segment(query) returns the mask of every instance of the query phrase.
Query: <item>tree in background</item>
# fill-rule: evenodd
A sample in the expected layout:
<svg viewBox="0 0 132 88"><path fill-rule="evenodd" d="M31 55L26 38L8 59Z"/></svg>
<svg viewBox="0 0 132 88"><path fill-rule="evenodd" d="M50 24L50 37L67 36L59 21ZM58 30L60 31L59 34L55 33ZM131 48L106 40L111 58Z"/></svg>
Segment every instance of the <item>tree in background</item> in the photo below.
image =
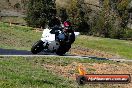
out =
<svg viewBox="0 0 132 88"><path fill-rule="evenodd" d="M84 33L88 32L89 26L87 23L87 20L85 16L85 13L82 9L81 4L85 1L83 0L66 0L68 1L64 1L63 4L65 6L60 5L62 6L57 5L57 11L59 16L61 17L62 21L67 20L68 20L72 23L73 27L74 30L79 31ZM60 0L57 1L60 2Z"/></svg>
<svg viewBox="0 0 132 88"><path fill-rule="evenodd" d="M29 0L29 2L27 12L27 17L24 19L26 20L28 25L34 27L43 27L44 28L46 23L47 23L51 16L52 12L53 12L55 7L55 2L54 4L53 0Z"/></svg>
<svg viewBox="0 0 132 88"><path fill-rule="evenodd" d="M131 0L118 0L117 5L118 15L121 19L121 25L120 23L121 27L125 28L128 23L129 16L128 13L128 9L127 11L128 7L128 6Z"/></svg>
<svg viewBox="0 0 132 88"><path fill-rule="evenodd" d="M66 9L62 8L61 7L58 11L58 15L61 19L62 22L66 21L68 19L68 15L66 11Z"/></svg>
<svg viewBox="0 0 132 88"><path fill-rule="evenodd" d="M91 5L84 4L85 2L85 0L66 0L68 1L62 0L56 0L60 4L56 5L53 0L29 0L29 4L28 7L26 20L29 26L38 27L44 27L47 22L50 18L53 11L53 8L57 8L57 15L61 17L62 21L69 20L72 22L73 26L74 29L83 33L84 34L90 34L90 35L106 37L113 38L122 38L126 37L127 38L131 37L130 34L131 33L127 27L128 20L129 16L128 14L127 7L131 0L100 0L100 5L103 5L101 6L96 6L99 8L95 10L92 10ZM94 4L93 6L95 6Z"/></svg>
<svg viewBox="0 0 132 88"><path fill-rule="evenodd" d="M111 18L110 13L110 11L109 0L104 0L103 3L102 10L101 10L97 13L99 14L94 16L96 16L96 19L94 21L94 25L93 25L91 30L91 34L97 36L108 37L109 36L108 31L110 31L112 26L111 23L112 23L110 19L111 19L110 16Z"/></svg>
<svg viewBox="0 0 132 88"><path fill-rule="evenodd" d="M28 1L30 0L21 0L21 6L22 10L26 10L28 7Z"/></svg>
<svg viewBox="0 0 132 88"><path fill-rule="evenodd" d="M10 0L6 0L6 3L7 1L9 8L11 5Z"/></svg>
<svg viewBox="0 0 132 88"><path fill-rule="evenodd" d="M20 3L16 3L14 6L14 10L15 8L18 12L21 8L21 7Z"/></svg>
<svg viewBox="0 0 132 88"><path fill-rule="evenodd" d="M81 19L79 15L79 11L77 5L77 3L78 5L77 0L71 0L70 5L69 3L69 7L67 7L67 13L69 17L69 19L72 23L74 27L72 28L77 29L78 29L79 24L81 21Z"/></svg>
<svg viewBox="0 0 132 88"><path fill-rule="evenodd" d="M126 36L127 26L129 16L128 14L127 7L129 3L130 0L101 0L103 1L102 4L103 5L101 9L98 13L99 14L95 17L96 19L94 21L94 25L92 26L91 31L90 31L92 35L105 37L116 38L121 39L119 38L124 38Z"/></svg>

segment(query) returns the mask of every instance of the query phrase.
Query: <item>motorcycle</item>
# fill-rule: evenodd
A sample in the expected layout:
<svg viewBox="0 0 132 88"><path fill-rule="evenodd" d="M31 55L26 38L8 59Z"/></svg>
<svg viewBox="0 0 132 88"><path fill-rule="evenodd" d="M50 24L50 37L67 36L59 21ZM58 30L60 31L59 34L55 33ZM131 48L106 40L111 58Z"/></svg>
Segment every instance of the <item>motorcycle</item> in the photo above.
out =
<svg viewBox="0 0 132 88"><path fill-rule="evenodd" d="M58 55L63 55L67 52L68 52L71 47L71 44L75 41L75 37L80 34L78 33L80 32L76 32L66 33L63 31L63 28L56 26L52 28L48 28L48 27L45 29L44 29L42 34L42 38L38 41L32 46L31 51L33 54L36 54L42 51L46 52L50 52L55 53Z"/></svg>

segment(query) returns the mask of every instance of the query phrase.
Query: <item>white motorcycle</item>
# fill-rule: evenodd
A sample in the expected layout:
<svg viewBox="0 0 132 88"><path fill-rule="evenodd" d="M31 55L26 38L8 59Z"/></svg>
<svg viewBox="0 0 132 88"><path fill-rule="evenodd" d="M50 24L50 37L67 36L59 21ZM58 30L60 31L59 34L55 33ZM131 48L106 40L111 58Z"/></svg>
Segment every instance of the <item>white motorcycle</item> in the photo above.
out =
<svg viewBox="0 0 132 88"><path fill-rule="evenodd" d="M80 34L78 33L80 32L74 32L65 34L67 33L63 32L63 29L57 26L53 27L55 28L48 28L44 29L41 40L38 41L32 46L31 51L33 54L36 54L42 51L46 52L50 52L54 53L54 52L58 55L63 55L67 52L68 52L71 47L71 44L75 41L75 37Z"/></svg>

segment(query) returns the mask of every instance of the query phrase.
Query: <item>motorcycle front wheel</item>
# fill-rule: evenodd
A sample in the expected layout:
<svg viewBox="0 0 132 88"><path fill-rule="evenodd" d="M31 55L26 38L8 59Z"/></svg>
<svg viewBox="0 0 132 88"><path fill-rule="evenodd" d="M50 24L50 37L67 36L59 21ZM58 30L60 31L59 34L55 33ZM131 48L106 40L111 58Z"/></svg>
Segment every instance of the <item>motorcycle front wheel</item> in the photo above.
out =
<svg viewBox="0 0 132 88"><path fill-rule="evenodd" d="M43 44L45 43L41 40L38 41L32 46L31 51L33 54L36 54L40 52L44 49Z"/></svg>

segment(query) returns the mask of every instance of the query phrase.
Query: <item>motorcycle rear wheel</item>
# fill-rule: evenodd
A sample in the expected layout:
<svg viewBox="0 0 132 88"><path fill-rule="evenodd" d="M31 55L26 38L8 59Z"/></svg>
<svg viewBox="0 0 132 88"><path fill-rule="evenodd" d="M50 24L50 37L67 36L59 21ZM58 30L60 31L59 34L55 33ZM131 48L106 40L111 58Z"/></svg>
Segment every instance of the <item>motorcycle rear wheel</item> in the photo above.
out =
<svg viewBox="0 0 132 88"><path fill-rule="evenodd" d="M32 46L31 51L33 54L36 54L40 52L44 49L43 44L45 43L41 40L38 41Z"/></svg>
<svg viewBox="0 0 132 88"><path fill-rule="evenodd" d="M71 45L69 44L65 45L62 45L57 49L56 54L61 56L65 54L67 52L68 52L71 47Z"/></svg>

